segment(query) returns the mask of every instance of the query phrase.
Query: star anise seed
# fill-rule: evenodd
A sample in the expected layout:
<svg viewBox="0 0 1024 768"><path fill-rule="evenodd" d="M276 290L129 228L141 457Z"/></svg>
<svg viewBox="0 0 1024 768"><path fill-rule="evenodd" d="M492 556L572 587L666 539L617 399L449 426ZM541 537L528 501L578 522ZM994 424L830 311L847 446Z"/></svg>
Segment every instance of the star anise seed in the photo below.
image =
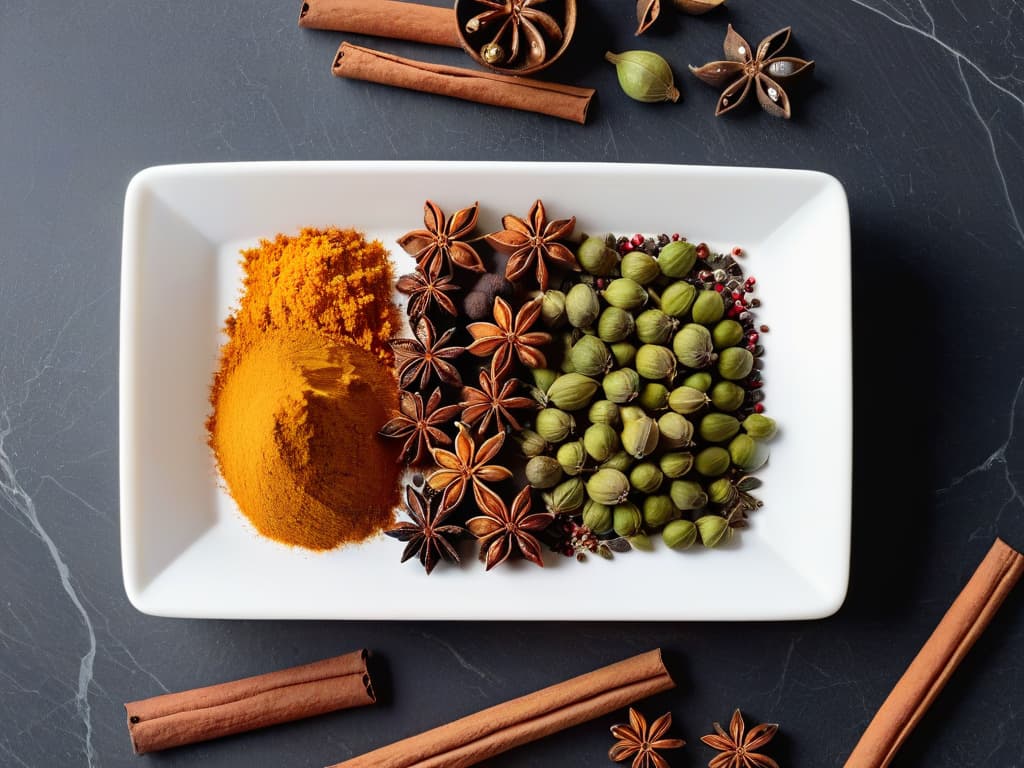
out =
<svg viewBox="0 0 1024 768"><path fill-rule="evenodd" d="M443 274L431 275L418 268L415 272L399 277L396 283L397 290L410 296L406 312L414 322L421 316L429 314L432 309L436 308L454 317L459 313L448 293L460 291L459 286L454 283L450 276Z"/></svg>
<svg viewBox="0 0 1024 768"><path fill-rule="evenodd" d="M726 86L719 99L715 114L720 116L734 109L744 101L753 86L762 108L770 114L788 119L791 115L791 104L783 85L814 70L814 62L792 57L776 55L789 43L791 27L783 28L764 38L753 52L745 39L736 32L730 23L724 43L725 61L712 61L700 67L689 67L692 73L706 83L715 87Z"/></svg>
<svg viewBox="0 0 1024 768"><path fill-rule="evenodd" d="M509 255L506 271L507 280L514 281L521 277L533 266L540 291L546 290L549 282L549 261L575 271L580 271L580 265L571 250L557 241L567 239L572 233L575 226L575 217L548 222L543 202L538 199L531 208L525 220L509 214L502 218L503 231L486 235L485 239L495 250Z"/></svg>
<svg viewBox="0 0 1024 768"><path fill-rule="evenodd" d="M433 458L440 467L427 478L427 483L432 489L441 493L441 511L448 511L459 505L464 498L467 487L471 486L477 506L483 509L489 500L499 497L487 484L509 479L513 473L506 467L489 463L498 453L504 444L505 434L501 432L485 440L477 447L466 425L459 421L454 452L439 448L432 449Z"/></svg>
<svg viewBox="0 0 1024 768"><path fill-rule="evenodd" d="M493 423L496 431L505 432L510 430L521 432L523 428L510 411L538 407L534 399L514 394L519 385L517 379L509 379L503 383L501 377L495 370L493 363L491 371L481 370L479 377L480 388L464 387L462 395L463 399L459 404L462 409L462 421L470 425L477 425L477 435L485 435Z"/></svg>
<svg viewBox="0 0 1024 768"><path fill-rule="evenodd" d="M400 562L405 562L414 556L418 557L428 576L440 560L447 560L457 563L461 561L453 542L467 533L461 526L443 524L449 513L434 508L434 500L428 496L424 496L411 485L406 487L406 501L407 511L413 522L399 522L394 529L386 531L387 535L407 543Z"/></svg>
<svg viewBox="0 0 1024 768"><path fill-rule="evenodd" d="M410 460L413 465L420 465L430 454L430 449L437 445L451 445L451 438L439 428L453 421L461 409L458 405L450 405L439 408L442 395L440 388L435 388L424 405L420 392L413 393L403 390L399 391L399 401L400 413L384 425L378 433L385 437L402 439L406 441L397 461Z"/></svg>
<svg viewBox="0 0 1024 768"><path fill-rule="evenodd" d="M455 331L454 327L444 332L440 337L436 337L434 326L428 318L422 317L416 322L414 339L401 338L391 339L390 344L395 353L401 389L408 389L418 382L418 389L425 389L430 381L435 376L444 383L453 386L462 387L462 381L459 372L449 361L458 357L466 350L462 347L446 346Z"/></svg>
<svg viewBox="0 0 1024 768"><path fill-rule="evenodd" d="M504 374L512 363L513 353L524 364L531 368L546 368L546 357L537 347L551 342L551 335L545 332L529 332L540 316L542 305L542 298L533 299L522 307L514 316L510 304L500 297L495 297L493 311L495 323L483 322L471 323L466 327L474 339L467 349L472 354L483 357L494 354L493 369L499 375Z"/></svg>
<svg viewBox="0 0 1024 768"><path fill-rule="evenodd" d="M531 513L532 498L530 486L526 486L517 494L510 511L504 501L494 494L484 497L481 507L483 515L471 518L466 523L467 527L480 541L482 559L489 570L507 560L513 552L518 552L522 557L543 568L541 544L534 534L545 530L554 519L554 515L547 513Z"/></svg>
<svg viewBox="0 0 1024 768"><path fill-rule="evenodd" d="M672 723L671 713L666 713L654 721L649 728L643 714L630 707L629 714L630 724L618 724L611 728L612 735L617 741L610 749L608 755L612 761L623 762L632 758L632 768L669 768L669 762L659 754L659 750L682 748L686 743L681 739L669 739L663 738Z"/></svg>
<svg viewBox="0 0 1024 768"><path fill-rule="evenodd" d="M712 723L716 733L700 737L703 743L720 752L709 763L709 768L779 768L778 763L770 757L756 751L770 742L778 730L778 724L759 724L746 733L746 727L740 710L736 709L731 719L728 734L718 722Z"/></svg>
<svg viewBox="0 0 1024 768"><path fill-rule="evenodd" d="M458 211L447 219L437 203L427 200L424 209L424 229L410 231L398 239L398 244L408 253L414 256L421 271L427 275L436 276L445 271L450 273L456 266L474 272L484 272L485 268L477 251L464 240L475 228L478 215L478 203Z"/></svg>

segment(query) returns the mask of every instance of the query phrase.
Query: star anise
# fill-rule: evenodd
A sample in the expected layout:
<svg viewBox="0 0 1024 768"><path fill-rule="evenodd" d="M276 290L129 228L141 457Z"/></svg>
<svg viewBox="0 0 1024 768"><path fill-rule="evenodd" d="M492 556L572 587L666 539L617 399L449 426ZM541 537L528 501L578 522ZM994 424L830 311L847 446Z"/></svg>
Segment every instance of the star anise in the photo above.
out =
<svg viewBox="0 0 1024 768"><path fill-rule="evenodd" d="M457 506L464 498L467 486L471 486L478 507L484 508L488 500L498 498L496 493L485 484L509 479L513 473L506 467L488 463L496 456L503 446L505 434L501 432L485 440L477 447L466 425L459 421L454 452L434 447L431 452L439 468L427 478L428 485L434 490L442 493L440 508L446 512Z"/></svg>
<svg viewBox="0 0 1024 768"><path fill-rule="evenodd" d="M609 751L609 758L616 762L624 762L632 757L632 768L668 768L669 762L657 752L660 750L682 748L686 742L680 739L667 739L663 737L672 724L671 713L666 713L654 721L649 728L643 715L631 707L629 713L630 723L612 726L611 730L612 736L618 740Z"/></svg>
<svg viewBox="0 0 1024 768"><path fill-rule="evenodd" d="M440 337L436 337L434 326L428 318L422 317L416 322L414 339L401 338L391 339L390 344L396 355L400 388L407 389L418 382L419 389L425 389L434 375L445 384L462 387L460 372L448 361L456 358L464 352L465 347L445 346L455 331L454 327L444 332Z"/></svg>
<svg viewBox="0 0 1024 768"><path fill-rule="evenodd" d="M403 390L399 391L399 400L400 414L386 423L378 433L385 437L402 439L406 440L399 458L399 462L411 459L411 464L420 464L430 453L430 449L437 445L450 445L452 441L439 427L449 423L459 414L460 408L457 404L439 408L442 396L440 388L435 388L425 404L420 393L413 393Z"/></svg>
<svg viewBox="0 0 1024 768"><path fill-rule="evenodd" d="M720 752L709 763L709 768L779 768L778 763L768 756L755 751L769 743L778 730L778 724L759 724L745 734L745 724L740 710L736 709L731 719L728 735L717 721L713 725L716 733L700 737L705 744Z"/></svg>
<svg viewBox="0 0 1024 768"><path fill-rule="evenodd" d="M542 547L535 535L548 527L554 519L554 515L547 513L531 513L532 499L532 488L526 485L515 498L510 511L499 496L493 494L485 497L481 506L483 515L471 518L466 523L468 529L480 540L481 556L488 570L505 561L515 551L534 564L543 567Z"/></svg>
<svg viewBox="0 0 1024 768"><path fill-rule="evenodd" d="M396 282L396 289L410 297L406 312L414 321L420 317L429 313L435 306L440 310L452 316L457 316L458 312L453 300L446 294L460 290L448 274L431 275L418 268L415 272L400 277Z"/></svg>
<svg viewBox="0 0 1024 768"><path fill-rule="evenodd" d="M495 250L510 255L506 268L506 278L513 282L522 276L533 266L540 291L547 289L549 279L548 260L573 270L580 271L580 265L571 250L557 241L569 237L575 226L575 217L548 222L542 200L537 200L531 208L525 220L509 214L502 218L503 231L485 235L486 240Z"/></svg>
<svg viewBox="0 0 1024 768"><path fill-rule="evenodd" d="M496 430L500 432L514 431L521 432L523 428L510 411L537 407L537 403L534 399L514 394L519 385L517 379L509 379L502 384L502 377L496 372L492 363L491 371L481 370L479 376L480 388L464 387L462 395L463 401L458 404L462 409L462 421L469 425L477 425L478 436L487 433L493 421Z"/></svg>
<svg viewBox="0 0 1024 768"><path fill-rule="evenodd" d="M475 272L484 272L485 268L479 255L473 247L463 239L475 229L478 215L478 203L459 210L447 219L437 203L427 200L424 209L424 229L410 231L398 239L398 244L408 253L414 256L421 271L427 275L436 276L445 271L450 273L456 266Z"/></svg>
<svg viewBox="0 0 1024 768"><path fill-rule="evenodd" d="M792 57L776 55L789 43L791 27L784 28L762 39L754 53L744 38L736 33L730 23L724 43L725 61L713 61L698 68L690 67L692 73L704 82L716 87L726 86L719 99L716 109L716 116L722 115L737 107L746 97L753 86L759 102L764 110L773 115L787 118L791 116L790 102L782 84L813 71L814 62Z"/></svg>
<svg viewBox="0 0 1024 768"><path fill-rule="evenodd" d="M514 62L519 55L522 37L526 43L526 65L533 66L543 62L547 56L546 35L552 43L561 43L564 34L553 16L537 9L546 0L475 0L479 4L489 9L470 18L465 25L466 33L473 34L490 25L501 24L493 39L481 49L481 56L490 66ZM506 36L508 48L504 47Z"/></svg>
<svg viewBox="0 0 1024 768"><path fill-rule="evenodd" d="M482 357L493 354L492 369L499 375L505 373L512 362L513 353L523 363L531 368L546 368L546 357L537 347L551 342L551 335L545 332L529 332L540 316L542 305L541 297L526 303L514 316L510 304L500 297L495 297L493 312L495 323L483 322L470 323L466 328L475 340L466 348L470 353Z"/></svg>
<svg viewBox="0 0 1024 768"><path fill-rule="evenodd" d="M406 487L406 501L407 511L413 522L401 522L394 528L385 532L387 535L407 543L401 559L403 563L417 555L428 576L441 559L457 563L461 560L452 542L465 535L466 531L460 526L444 524L449 513L435 509L433 499L422 494L411 485Z"/></svg>

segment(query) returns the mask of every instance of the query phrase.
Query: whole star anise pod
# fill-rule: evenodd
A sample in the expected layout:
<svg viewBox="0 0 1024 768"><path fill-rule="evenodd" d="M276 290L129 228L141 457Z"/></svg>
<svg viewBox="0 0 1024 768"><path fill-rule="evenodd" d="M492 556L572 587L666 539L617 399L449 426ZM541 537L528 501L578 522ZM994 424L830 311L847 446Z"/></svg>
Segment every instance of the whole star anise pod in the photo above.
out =
<svg viewBox="0 0 1024 768"><path fill-rule="evenodd" d="M546 368L546 357L537 347L551 342L551 335L545 332L529 332L540 316L542 305L541 297L526 303L514 316L510 304L500 297L495 297L493 311L495 323L479 322L468 324L467 329L474 339L467 349L471 354L483 357L493 354L492 369L499 375L505 373L511 364L513 355L530 368Z"/></svg>
<svg viewBox="0 0 1024 768"><path fill-rule="evenodd" d="M459 421L454 452L434 447L431 452L435 461L440 467L427 478L428 486L442 494L440 507L442 511L449 511L458 505L464 497L467 487L471 485L477 507L484 508L488 500L498 498L496 493L485 484L509 479L513 473L506 467L488 463L496 456L503 446L505 434L500 432L484 441L477 447L466 425Z"/></svg>
<svg viewBox="0 0 1024 768"><path fill-rule="evenodd" d="M666 713L654 721L649 728L643 715L631 707L629 713L630 723L612 726L611 730L612 736L618 740L609 750L609 758L616 762L623 762L633 757L632 768L668 768L669 762L657 752L661 750L680 748L686 744L684 740L663 738L672 723L671 713Z"/></svg>
<svg viewBox="0 0 1024 768"><path fill-rule="evenodd" d="M454 327L444 332L440 337L436 337L434 326L428 318L420 317L416 324L414 332L415 339L399 338L393 339L389 342L396 355L400 388L407 389L418 382L419 389L425 389L433 376L448 385L462 387L462 381L459 372L449 361L458 357L466 350L462 347L445 346L455 331Z"/></svg>
<svg viewBox="0 0 1024 768"><path fill-rule="evenodd" d="M403 390L399 391L399 400L400 414L387 422L378 433L384 437L402 439L406 441L399 456L399 462L411 459L411 464L420 464L430 453L430 449L437 445L451 445L451 438L439 428L453 421L461 409L458 405L451 405L439 408L442 396L440 388L434 388L425 405L420 393L413 393Z"/></svg>
<svg viewBox="0 0 1024 768"><path fill-rule="evenodd" d="M759 724L745 734L746 727L740 710L736 709L731 720L728 734L717 721L713 725L716 733L700 737L705 744L720 752L709 763L709 768L779 768L777 762L769 757L756 751L770 742L778 730L778 724Z"/></svg>
<svg viewBox="0 0 1024 768"><path fill-rule="evenodd" d="M537 402L532 398L514 395L519 385L518 380L510 379L503 382L501 376L497 374L492 362L491 371L481 370L479 376L480 388L464 387L462 395L463 399L459 404L462 409L462 421L469 425L477 425L477 434L486 435L493 421L496 431L505 432L511 429L517 432L522 431L522 427L510 411L537 407Z"/></svg>
<svg viewBox="0 0 1024 768"><path fill-rule="evenodd" d="M479 255L473 247L463 240L475 229L478 215L478 203L459 210L447 219L437 203L427 200L424 209L424 229L410 231L398 239L398 243L404 250L415 258L421 271L428 276L438 276L444 271L451 273L455 266L475 272L484 272L485 268Z"/></svg>
<svg viewBox="0 0 1024 768"><path fill-rule="evenodd" d="M542 547L535 535L548 527L554 519L554 515L547 513L531 513L532 499L530 486L526 486L517 495L510 510L497 495L492 494L485 497L481 506L483 515L471 518L466 523L468 529L480 540L481 556L488 570L508 559L511 554L517 551L522 557L543 568Z"/></svg>
<svg viewBox="0 0 1024 768"><path fill-rule="evenodd" d="M552 43L561 43L564 34L553 16L537 9L546 0L475 0L479 4L489 9L470 18L465 25L466 33L474 34L488 26L501 24L493 39L480 50L481 57L491 66L514 62L519 56L522 38L526 43L526 64L532 66L543 62L547 56L546 35ZM506 49L505 37L508 41Z"/></svg>
<svg viewBox="0 0 1024 768"><path fill-rule="evenodd" d="M396 283L397 290L410 296L406 314L415 321L420 317L429 313L434 307L454 317L459 313L448 293L460 291L459 286L455 284L449 275L443 274L431 275L418 268L415 272L399 277Z"/></svg>
<svg viewBox="0 0 1024 768"><path fill-rule="evenodd" d="M745 38L736 33L730 23L724 43L725 61L714 61L697 68L690 66L691 72L704 82L716 87L726 86L719 99L715 114L719 116L731 111L744 101L753 86L762 109L773 115L789 119L791 115L790 101L782 84L813 71L814 62L792 57L776 55L789 43L791 28L786 27L764 38L753 53Z"/></svg>
<svg viewBox="0 0 1024 768"><path fill-rule="evenodd" d="M407 543L401 559L403 563L416 555L429 575L439 561L443 559L458 563L461 559L452 542L465 535L466 531L460 526L444 524L449 513L435 509L433 499L422 494L411 485L406 487L406 501L407 511L413 522L399 522L396 527L385 532L387 535Z"/></svg>
<svg viewBox="0 0 1024 768"><path fill-rule="evenodd" d="M517 280L533 266L540 291L547 290L549 278L548 261L556 263L575 271L580 271L580 265L571 250L557 241L569 237L575 226L575 217L548 222L543 202L538 199L531 208L525 220L509 214L502 218L503 231L486 235L485 239L495 250L509 255L505 276L511 281Z"/></svg>

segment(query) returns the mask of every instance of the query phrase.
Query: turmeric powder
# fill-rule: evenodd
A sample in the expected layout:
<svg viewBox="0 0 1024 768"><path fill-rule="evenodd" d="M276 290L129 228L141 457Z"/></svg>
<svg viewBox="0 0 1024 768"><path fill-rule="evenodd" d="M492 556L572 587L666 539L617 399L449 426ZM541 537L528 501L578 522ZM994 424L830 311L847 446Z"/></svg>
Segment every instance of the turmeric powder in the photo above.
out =
<svg viewBox="0 0 1024 768"><path fill-rule="evenodd" d="M238 310L226 321L227 342L223 347L211 391L212 413L208 420L209 441L227 489L260 534L287 544L321 551L366 538L392 523L398 496L399 469L395 446L378 438L377 431L397 406L397 387L387 340L398 331L399 316L391 298L393 273L385 251L379 242L368 242L355 230L302 230L298 237L279 236L243 253L244 290Z"/></svg>

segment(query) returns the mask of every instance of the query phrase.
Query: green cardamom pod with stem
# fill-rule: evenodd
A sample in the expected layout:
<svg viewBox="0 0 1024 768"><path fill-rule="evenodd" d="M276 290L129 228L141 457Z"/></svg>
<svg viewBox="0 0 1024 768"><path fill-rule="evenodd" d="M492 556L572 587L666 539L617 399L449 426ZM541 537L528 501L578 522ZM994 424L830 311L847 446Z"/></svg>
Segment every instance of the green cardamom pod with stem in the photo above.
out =
<svg viewBox="0 0 1024 768"><path fill-rule="evenodd" d="M672 71L667 61L659 55L651 51L635 50L618 54L610 52L605 53L605 59L615 65L620 86L629 97L642 102L678 101L680 94L674 83Z"/></svg>

